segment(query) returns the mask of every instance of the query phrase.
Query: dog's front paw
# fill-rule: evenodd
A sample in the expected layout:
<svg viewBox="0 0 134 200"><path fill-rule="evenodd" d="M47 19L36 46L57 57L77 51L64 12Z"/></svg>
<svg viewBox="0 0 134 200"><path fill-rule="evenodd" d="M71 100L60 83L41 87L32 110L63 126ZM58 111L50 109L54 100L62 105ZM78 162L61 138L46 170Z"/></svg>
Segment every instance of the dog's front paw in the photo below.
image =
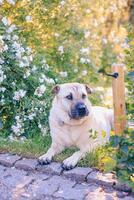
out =
<svg viewBox="0 0 134 200"><path fill-rule="evenodd" d="M49 157L49 156L45 154L45 155L40 156L38 159L38 163L42 165L46 165L51 163L52 161L52 157Z"/></svg>
<svg viewBox="0 0 134 200"><path fill-rule="evenodd" d="M77 162L76 161L71 158L73 157L68 157L70 158L65 159L62 164L62 168L65 170L70 170L74 168L77 164Z"/></svg>

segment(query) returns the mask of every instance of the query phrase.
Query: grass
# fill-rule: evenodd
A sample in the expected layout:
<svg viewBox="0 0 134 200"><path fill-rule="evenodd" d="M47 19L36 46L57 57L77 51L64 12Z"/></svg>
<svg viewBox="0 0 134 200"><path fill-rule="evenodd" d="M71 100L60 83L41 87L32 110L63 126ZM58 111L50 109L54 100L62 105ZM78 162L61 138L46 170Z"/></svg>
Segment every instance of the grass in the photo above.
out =
<svg viewBox="0 0 134 200"><path fill-rule="evenodd" d="M48 134L44 137L40 136L37 136L31 139L28 139L22 142L23 141L10 141L6 139L1 139L0 142L0 152L8 152L13 153L26 157L34 158L38 158L38 157L46 152L50 146L51 142L51 138L49 134ZM81 166L86 166L98 168L104 171L105 171L105 168L108 172L110 168L109 166L112 166L113 168L113 159L111 162L111 158L110 155L112 151L110 147L106 146L107 147L100 148L95 151L92 153L87 153L86 157L83 159L79 161L78 165ZM54 160L57 161L61 162L66 158L72 155L78 149L71 147L73 148L68 148L58 155L54 157Z"/></svg>

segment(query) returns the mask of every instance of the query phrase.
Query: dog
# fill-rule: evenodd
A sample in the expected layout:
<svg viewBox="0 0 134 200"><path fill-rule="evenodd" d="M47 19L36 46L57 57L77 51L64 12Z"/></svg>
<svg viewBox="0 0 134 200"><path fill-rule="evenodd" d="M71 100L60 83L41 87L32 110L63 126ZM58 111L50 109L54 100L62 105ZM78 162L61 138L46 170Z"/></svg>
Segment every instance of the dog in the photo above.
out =
<svg viewBox="0 0 134 200"><path fill-rule="evenodd" d="M92 106L88 98L88 94L91 94L91 90L89 86L83 84L77 83L64 83L66 84L56 85L52 91L55 95L50 112L49 119L50 130L52 139L52 143L50 148L45 155L40 156L38 160L40 164L49 164L54 156L54 155L58 154L63 151L66 147L75 146L79 148L79 151L76 152L71 156L63 161L62 166L63 170L68 170L73 168L77 165L78 161L84 157L86 153L92 151L101 145L105 145L109 140L110 136L110 132L113 126L113 110L103 107L96 106Z"/></svg>

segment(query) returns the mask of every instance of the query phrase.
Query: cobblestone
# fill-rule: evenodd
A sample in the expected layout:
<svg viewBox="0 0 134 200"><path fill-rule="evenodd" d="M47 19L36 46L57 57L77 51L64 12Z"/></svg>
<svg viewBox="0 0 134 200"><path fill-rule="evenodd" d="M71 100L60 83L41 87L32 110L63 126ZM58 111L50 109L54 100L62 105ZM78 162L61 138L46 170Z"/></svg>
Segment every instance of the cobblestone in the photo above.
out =
<svg viewBox="0 0 134 200"><path fill-rule="evenodd" d="M0 164L2 164L2 165L10 167L14 165L16 161L20 159L21 157L17 155L14 155L6 153L7 154L0 154Z"/></svg>
<svg viewBox="0 0 134 200"><path fill-rule="evenodd" d="M119 185L116 178L113 174L104 174L98 171L94 171L89 168L83 168L77 167L69 171L62 171L60 163L53 163L49 165L43 166L37 166L37 161L33 159L21 159L18 155L4 154L0 154L0 159L1 163L0 168L0 200L57 200L55 199L62 200L99 200L97 199L106 200L130 200L134 199L134 197L129 188L128 187L126 191L124 186ZM113 182L117 181L116 182L113 188Z"/></svg>
<svg viewBox="0 0 134 200"><path fill-rule="evenodd" d="M23 159L16 162L15 165L16 168L26 170L34 170L35 169L38 162L34 159L29 159L23 158Z"/></svg>
<svg viewBox="0 0 134 200"><path fill-rule="evenodd" d="M92 172L92 169L88 168L78 167L71 170L67 171L65 171L62 173L66 176L64 177L71 178L72 180L81 181L85 181L88 174Z"/></svg>
<svg viewBox="0 0 134 200"><path fill-rule="evenodd" d="M61 174L63 170L62 171L61 164L60 163L54 162L48 165L37 165L36 168L37 170L48 174L59 175Z"/></svg>

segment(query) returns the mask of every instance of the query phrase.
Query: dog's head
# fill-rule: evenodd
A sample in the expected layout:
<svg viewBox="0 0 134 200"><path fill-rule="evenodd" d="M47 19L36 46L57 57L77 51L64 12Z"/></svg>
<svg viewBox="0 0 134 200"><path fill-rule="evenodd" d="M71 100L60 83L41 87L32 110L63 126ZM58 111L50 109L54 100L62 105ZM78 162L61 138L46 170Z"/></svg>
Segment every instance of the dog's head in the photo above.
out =
<svg viewBox="0 0 134 200"><path fill-rule="evenodd" d="M63 84L55 86L52 91L55 95L55 97L57 101L58 105L60 105L61 109L65 111L69 116L72 119L78 120L83 118L89 115L91 105L88 99L88 94L92 93L91 92L91 89L86 85L78 83L65 83L67 84Z"/></svg>

